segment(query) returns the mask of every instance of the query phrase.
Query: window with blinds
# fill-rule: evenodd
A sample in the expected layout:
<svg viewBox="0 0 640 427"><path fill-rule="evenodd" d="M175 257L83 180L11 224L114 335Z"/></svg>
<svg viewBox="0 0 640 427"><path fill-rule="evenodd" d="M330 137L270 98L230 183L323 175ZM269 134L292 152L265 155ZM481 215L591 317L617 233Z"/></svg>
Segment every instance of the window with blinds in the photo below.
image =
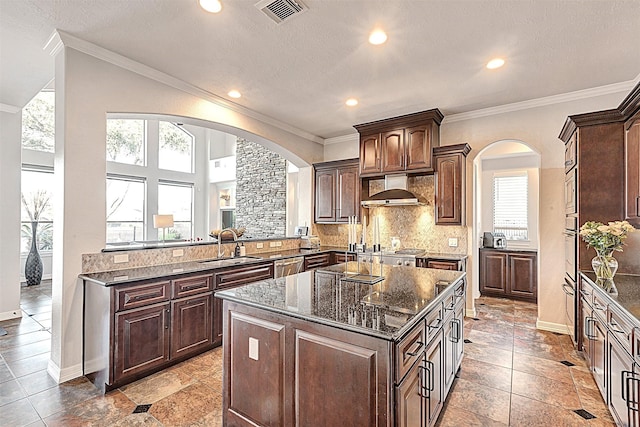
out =
<svg viewBox="0 0 640 427"><path fill-rule="evenodd" d="M493 224L494 232L500 232L505 234L507 240L528 240L528 178L526 173L517 173L519 174L501 175L494 176L493 203Z"/></svg>

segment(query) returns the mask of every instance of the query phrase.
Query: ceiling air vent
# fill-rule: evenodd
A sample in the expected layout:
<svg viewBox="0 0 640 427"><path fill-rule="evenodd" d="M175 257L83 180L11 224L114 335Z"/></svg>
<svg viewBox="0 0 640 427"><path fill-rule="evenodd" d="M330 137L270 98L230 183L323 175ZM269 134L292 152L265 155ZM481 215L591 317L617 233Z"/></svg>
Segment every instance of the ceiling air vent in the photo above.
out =
<svg viewBox="0 0 640 427"><path fill-rule="evenodd" d="M275 22L279 24L296 16L309 9L299 1L293 0L263 0L254 5Z"/></svg>

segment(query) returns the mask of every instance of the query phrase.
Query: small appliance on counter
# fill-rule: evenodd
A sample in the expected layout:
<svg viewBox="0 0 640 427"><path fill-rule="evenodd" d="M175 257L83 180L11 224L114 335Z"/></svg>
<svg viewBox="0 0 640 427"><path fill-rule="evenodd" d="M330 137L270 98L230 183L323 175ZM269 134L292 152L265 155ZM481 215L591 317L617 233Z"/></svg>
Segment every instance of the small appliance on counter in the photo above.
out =
<svg viewBox="0 0 640 427"><path fill-rule="evenodd" d="M483 239L483 248L505 249L507 241L506 237L504 233L494 232L484 232Z"/></svg>
<svg viewBox="0 0 640 427"><path fill-rule="evenodd" d="M321 244L318 236L302 236L301 239L300 248L303 249L315 249L319 248Z"/></svg>

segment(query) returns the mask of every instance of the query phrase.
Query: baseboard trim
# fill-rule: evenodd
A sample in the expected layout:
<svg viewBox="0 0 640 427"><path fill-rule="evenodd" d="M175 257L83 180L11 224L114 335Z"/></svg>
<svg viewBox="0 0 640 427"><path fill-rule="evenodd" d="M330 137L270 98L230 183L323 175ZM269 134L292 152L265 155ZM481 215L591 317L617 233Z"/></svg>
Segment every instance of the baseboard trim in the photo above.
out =
<svg viewBox="0 0 640 427"><path fill-rule="evenodd" d="M19 309L0 313L0 321L3 321L22 317L22 311L18 308Z"/></svg>
<svg viewBox="0 0 640 427"><path fill-rule="evenodd" d="M78 364L61 370L52 360L49 360L47 370L48 374L59 384L63 383L70 380L83 376L82 368L82 364Z"/></svg>
<svg viewBox="0 0 640 427"><path fill-rule="evenodd" d="M565 324L561 324L536 320L536 328L538 329L556 333L569 334L568 328Z"/></svg>
<svg viewBox="0 0 640 427"><path fill-rule="evenodd" d="M471 308L466 308L465 306L465 317L475 318L477 314L475 307Z"/></svg>

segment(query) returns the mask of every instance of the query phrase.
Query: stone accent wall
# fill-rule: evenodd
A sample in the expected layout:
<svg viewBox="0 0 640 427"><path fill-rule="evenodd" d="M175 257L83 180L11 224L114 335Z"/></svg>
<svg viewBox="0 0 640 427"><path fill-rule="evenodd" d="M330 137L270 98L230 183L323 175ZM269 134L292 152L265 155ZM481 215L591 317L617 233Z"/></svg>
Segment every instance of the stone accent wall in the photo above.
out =
<svg viewBox="0 0 640 427"><path fill-rule="evenodd" d="M236 228L246 227L245 235L255 238L262 238L274 236L284 236L286 232L286 177L287 167L285 159L261 145L238 137L236 151Z"/></svg>

